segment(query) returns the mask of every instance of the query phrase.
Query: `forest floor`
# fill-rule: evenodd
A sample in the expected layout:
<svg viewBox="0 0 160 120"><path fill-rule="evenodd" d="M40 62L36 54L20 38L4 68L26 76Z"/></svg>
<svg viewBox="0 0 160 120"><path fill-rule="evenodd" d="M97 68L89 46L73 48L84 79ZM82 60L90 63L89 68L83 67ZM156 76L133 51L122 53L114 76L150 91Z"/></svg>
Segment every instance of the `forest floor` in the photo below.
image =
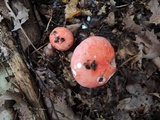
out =
<svg viewBox="0 0 160 120"><path fill-rule="evenodd" d="M2 8L2 3L0 3L0 24L9 22L8 26L14 38L19 38L19 42L13 41L18 50L17 50L26 65L28 70L34 81L34 87L41 105L42 106L41 111L44 111L46 119L67 120L160 120L160 57L160 2L157 0L88 0L37 0L31 1L31 8L24 7L22 0L11 4L5 0L4 1L6 8ZM70 67L70 59L75 48L85 39L94 35L104 37L109 40L115 51L116 57L116 63L117 69L115 73L105 85L93 89L82 87L77 83L72 75ZM16 78L12 70L7 70L7 74L4 78L5 70L9 69L7 65L10 57L12 57L12 52L10 53L3 39L0 44L0 55L1 67L0 71L1 75L0 79L6 79L0 82L6 86L0 86L0 106L1 104L0 114L1 118L12 115L14 119L24 120L28 119L32 120L36 115L35 111L39 111L39 109L34 108L28 101L27 94L17 88L19 84L14 82ZM63 26L71 30L74 36L74 45L68 50L63 52L55 49L53 56L46 56L44 49L49 43L49 35L53 28ZM23 35L25 33L23 26L32 18L27 14L32 11L35 18L33 22L37 24L40 32L38 33L39 39L35 40L29 38L26 45L18 31L21 30ZM26 34L30 33L32 37L35 35L34 31L26 31ZM9 110L10 115L6 114L6 110ZM13 12L16 7L17 14Z"/></svg>

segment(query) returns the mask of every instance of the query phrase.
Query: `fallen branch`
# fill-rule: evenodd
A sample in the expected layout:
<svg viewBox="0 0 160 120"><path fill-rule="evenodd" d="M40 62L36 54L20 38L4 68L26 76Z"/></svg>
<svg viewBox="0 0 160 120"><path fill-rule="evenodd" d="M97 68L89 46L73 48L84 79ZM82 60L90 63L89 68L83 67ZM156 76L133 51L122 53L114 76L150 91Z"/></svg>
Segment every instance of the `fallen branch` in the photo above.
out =
<svg viewBox="0 0 160 120"><path fill-rule="evenodd" d="M33 109L34 109L34 114L36 115L36 119L41 120L46 120L45 112L43 108L40 104L40 102L36 93L35 92L33 84L32 85L33 80L28 69L27 68L24 62L21 58L19 53L18 53L14 44L13 43L14 39L4 23L0 23L1 36L4 44L12 51L10 57L10 59L8 61L9 66L10 66L13 73L15 77L16 82L20 89L23 93Z"/></svg>

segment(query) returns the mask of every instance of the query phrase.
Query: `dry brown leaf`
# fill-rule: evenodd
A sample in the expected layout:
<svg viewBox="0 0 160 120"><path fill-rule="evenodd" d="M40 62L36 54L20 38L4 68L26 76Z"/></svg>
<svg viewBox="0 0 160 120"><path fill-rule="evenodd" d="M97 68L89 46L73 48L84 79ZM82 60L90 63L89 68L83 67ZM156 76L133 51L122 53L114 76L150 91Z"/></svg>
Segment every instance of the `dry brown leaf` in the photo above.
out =
<svg viewBox="0 0 160 120"><path fill-rule="evenodd" d="M136 24L133 20L133 16L126 15L126 16L123 21L125 24L124 29L128 29L137 34L136 37L136 44L137 42L139 46L141 44L143 43L145 45L144 50L146 54L147 55L143 54L142 58L143 56L143 58L154 59L152 60L155 65L159 68L160 68L160 58L158 57L160 54L160 43L157 38L157 37L153 31L150 32L149 30L143 31L142 32L143 28L144 27L140 27L142 26ZM138 59L140 59L139 57Z"/></svg>
<svg viewBox="0 0 160 120"><path fill-rule="evenodd" d="M31 112L28 106L23 106L23 107L19 104L18 103L13 106L17 111L18 109L18 114L19 120L27 120L27 119L31 120L35 120L36 116ZM38 108L34 108L32 109L36 109Z"/></svg>
<svg viewBox="0 0 160 120"><path fill-rule="evenodd" d="M7 14L11 15L9 16L13 18L14 29L11 31L15 31L21 28L21 25L25 23L28 19L29 15L28 16L29 9L25 8L22 3L21 3L18 1L14 2L13 5L17 10L18 12L16 16L15 14L12 10L8 3L8 0L5 0L5 4L8 9L10 12Z"/></svg>
<svg viewBox="0 0 160 120"><path fill-rule="evenodd" d="M160 43L157 38L157 37L153 31L150 32L149 30L143 31L142 32L143 27L140 27L142 26L136 24L133 20L133 15L132 17L128 15L124 18L123 22L125 23L124 29L130 29L131 31L136 33L137 34L136 37L136 44L137 42L139 46L141 44L143 43L145 45L144 50L146 54L146 56L144 53L142 57L145 58L152 59L154 60L152 60L155 65L159 68L160 68L160 58L158 57L160 54ZM139 57L138 59L140 59ZM155 59L153 59L154 57ZM157 57L159 58L156 58Z"/></svg>
<svg viewBox="0 0 160 120"><path fill-rule="evenodd" d="M128 111L132 110L132 111L136 110L140 112L144 112L142 113L148 112L150 106L154 104L152 96L146 94L147 92L147 88L143 87L139 84L135 84L131 85L127 85L127 91L133 96L130 98L126 98L120 101L118 105L117 104L117 109Z"/></svg>
<svg viewBox="0 0 160 120"><path fill-rule="evenodd" d="M110 5L112 6L116 6L116 4L115 0L110 0Z"/></svg>
<svg viewBox="0 0 160 120"><path fill-rule="evenodd" d="M117 53L121 59L125 59L127 55L133 56L134 55L137 53L134 45L132 41L130 40L132 39L126 38L123 42L123 43L119 45Z"/></svg>
<svg viewBox="0 0 160 120"><path fill-rule="evenodd" d="M67 0L62 0L63 3L67 3L69 1Z"/></svg>
<svg viewBox="0 0 160 120"><path fill-rule="evenodd" d="M158 93L150 93L150 95L152 95L160 99L160 94Z"/></svg>
<svg viewBox="0 0 160 120"><path fill-rule="evenodd" d="M66 101L65 98L60 99L62 100L56 101L55 108L57 112L60 112L58 113L59 115L60 117L61 115L60 120L68 120L66 119L71 120L77 120L81 119L74 115L74 114L71 108L69 107L71 106L68 106ZM62 113L64 114L59 114L61 113Z"/></svg>
<svg viewBox="0 0 160 120"><path fill-rule="evenodd" d="M17 93L6 92L6 93L0 96L0 100L6 101L7 100L15 100L16 101L16 105L15 103L13 107L15 110L18 110L18 115L20 119L20 120L24 120L29 119L30 120L34 120L35 116L34 115L30 110L28 107L28 105L21 95Z"/></svg>
<svg viewBox="0 0 160 120"><path fill-rule="evenodd" d="M63 73L65 80L67 80L70 84L74 84L72 83L76 84L75 79L74 79L72 74L70 70L70 68L69 70L66 66L65 68L64 66Z"/></svg>
<svg viewBox="0 0 160 120"><path fill-rule="evenodd" d="M144 94L146 90L147 89L142 88L141 85L136 83L137 84L132 84L134 85L130 84L126 86L126 90L131 94L136 95L137 94L141 94L139 93Z"/></svg>
<svg viewBox="0 0 160 120"><path fill-rule="evenodd" d="M9 11L5 5L5 2L2 0L0 2L0 12L2 16L0 17L2 17L10 20L10 16L9 13L8 15ZM2 19L3 18L1 18L1 19Z"/></svg>
<svg viewBox="0 0 160 120"><path fill-rule="evenodd" d="M132 4L128 5L127 14L132 15L134 14L136 10L135 11L134 3L130 3Z"/></svg>
<svg viewBox="0 0 160 120"><path fill-rule="evenodd" d="M4 94L0 96L0 100L5 100L3 101L8 100L15 100L17 104L18 104L22 107L27 107L27 103L24 101L22 96L18 93L7 92L5 93Z"/></svg>
<svg viewBox="0 0 160 120"><path fill-rule="evenodd" d="M126 98L120 101L118 105L117 104L117 109L128 111L135 111L139 112L140 111L144 113L148 112L150 106L153 105L153 100L151 96L144 94L145 95L133 96L130 98Z"/></svg>
<svg viewBox="0 0 160 120"><path fill-rule="evenodd" d="M114 113L113 120L132 120L132 118L131 118L129 113L124 111L118 111L115 115Z"/></svg>
<svg viewBox="0 0 160 120"><path fill-rule="evenodd" d="M133 20L134 16L130 16L128 13L125 18L124 17L123 21L125 25L124 24L124 29L128 29L136 33L139 33L143 28L139 25L136 24Z"/></svg>
<svg viewBox="0 0 160 120"><path fill-rule="evenodd" d="M148 2L148 8L152 11L150 12L154 12L157 8L159 5L158 0L150 0L149 4Z"/></svg>
<svg viewBox="0 0 160 120"><path fill-rule="evenodd" d="M68 25L66 26L75 36L77 32L77 31L80 27L82 24L81 23L77 23L75 24Z"/></svg>
<svg viewBox="0 0 160 120"><path fill-rule="evenodd" d="M155 36L153 29L152 31L146 30L146 32L145 30L143 34L141 31L141 34L136 35L136 43L141 44L142 42L145 46L145 51L147 54L143 56L144 58L153 59L159 56L160 56L160 44L159 39L158 41L156 34Z"/></svg>
<svg viewBox="0 0 160 120"><path fill-rule="evenodd" d="M13 5L17 10L18 11L17 16L16 16L18 20L20 20L21 25L22 24L26 22L28 20L29 14L28 15L29 9L26 8L21 2L17 1L18 2L14 2Z"/></svg>
<svg viewBox="0 0 160 120"><path fill-rule="evenodd" d="M107 17L104 21L105 22L110 26L113 26L115 23L115 16L114 12L110 12Z"/></svg>
<svg viewBox="0 0 160 120"><path fill-rule="evenodd" d="M81 10L81 11L83 15L92 16L92 12L90 10L85 9Z"/></svg>
<svg viewBox="0 0 160 120"><path fill-rule="evenodd" d="M158 24L160 23L160 7L158 1L159 0L150 0L150 2L148 4L149 8L151 11L152 12L152 16L150 18L149 23L153 23L157 25Z"/></svg>
<svg viewBox="0 0 160 120"><path fill-rule="evenodd" d="M40 87L43 92L44 102L50 115L51 119L55 119L59 118L61 120L79 120L79 117L74 114L71 108L68 104L66 100L66 96L67 96L66 92L64 90L63 86L60 81L56 78L54 73L50 70L45 68L38 68L36 71L39 76L37 76L40 86ZM46 81L48 82L45 82Z"/></svg>
<svg viewBox="0 0 160 120"><path fill-rule="evenodd" d="M143 65L143 66L145 69L146 77L149 78L156 72L157 68L154 64L149 61L145 61ZM151 89L156 88L155 84L156 86L156 83L150 80L146 80L148 81L145 83L149 84L147 86L151 87Z"/></svg>
<svg viewBox="0 0 160 120"><path fill-rule="evenodd" d="M117 53L119 55L120 59L125 59L126 57L126 49L124 48L120 48L119 46Z"/></svg>
<svg viewBox="0 0 160 120"><path fill-rule="evenodd" d="M98 11L97 15L105 14L106 12L106 5L103 5L99 11Z"/></svg>
<svg viewBox="0 0 160 120"><path fill-rule="evenodd" d="M77 9L78 1L79 0L70 0L70 2L66 5L65 12L65 18L66 20L78 15L82 12L81 11L78 7Z"/></svg>
<svg viewBox="0 0 160 120"><path fill-rule="evenodd" d="M51 118L55 120L58 117L60 120L79 120L80 118L74 114L71 108L67 103L65 99L66 97L66 95L63 91L62 95L63 94L62 96L54 96L54 98L52 99L45 97L44 96L44 101L48 109L48 111L51 116ZM57 115L57 117L55 116Z"/></svg>

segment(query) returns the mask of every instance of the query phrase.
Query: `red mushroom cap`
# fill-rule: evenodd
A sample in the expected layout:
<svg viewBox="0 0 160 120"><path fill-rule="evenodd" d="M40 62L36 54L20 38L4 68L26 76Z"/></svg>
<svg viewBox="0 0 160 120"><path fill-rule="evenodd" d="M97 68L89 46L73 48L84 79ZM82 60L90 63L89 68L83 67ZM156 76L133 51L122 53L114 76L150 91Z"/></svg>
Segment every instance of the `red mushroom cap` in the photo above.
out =
<svg viewBox="0 0 160 120"><path fill-rule="evenodd" d="M71 60L71 67L72 73L75 79L81 86L90 88L94 88L105 84L115 72L116 71L115 54L114 50L109 41L103 37L95 36L93 36L86 39L79 44L74 51Z"/></svg>
<svg viewBox="0 0 160 120"><path fill-rule="evenodd" d="M65 51L72 47L74 39L72 32L68 29L64 27L56 27L50 34L49 38L50 40L50 44L51 42L52 46L58 50L63 51Z"/></svg>

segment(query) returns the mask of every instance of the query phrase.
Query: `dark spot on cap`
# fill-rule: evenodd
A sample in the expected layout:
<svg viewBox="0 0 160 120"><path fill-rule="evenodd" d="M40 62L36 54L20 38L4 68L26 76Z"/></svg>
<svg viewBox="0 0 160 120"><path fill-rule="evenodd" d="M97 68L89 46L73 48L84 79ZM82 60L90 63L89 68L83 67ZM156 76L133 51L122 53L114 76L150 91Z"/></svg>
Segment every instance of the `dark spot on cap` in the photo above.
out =
<svg viewBox="0 0 160 120"><path fill-rule="evenodd" d="M55 37L55 38L54 42L57 43L59 42L59 37Z"/></svg>
<svg viewBox="0 0 160 120"><path fill-rule="evenodd" d="M83 65L84 65L86 69L90 69L90 65L89 67L88 63L84 63Z"/></svg>
<svg viewBox="0 0 160 120"><path fill-rule="evenodd" d="M57 33L57 31L53 31L53 34L56 35Z"/></svg>
<svg viewBox="0 0 160 120"><path fill-rule="evenodd" d="M91 68L95 71L97 67L97 64L95 60L93 60L91 64Z"/></svg>
<svg viewBox="0 0 160 120"><path fill-rule="evenodd" d="M64 38L60 38L60 41L61 43L65 41L65 39Z"/></svg>
<svg viewBox="0 0 160 120"><path fill-rule="evenodd" d="M99 82L103 82L103 77L100 77L98 81Z"/></svg>

